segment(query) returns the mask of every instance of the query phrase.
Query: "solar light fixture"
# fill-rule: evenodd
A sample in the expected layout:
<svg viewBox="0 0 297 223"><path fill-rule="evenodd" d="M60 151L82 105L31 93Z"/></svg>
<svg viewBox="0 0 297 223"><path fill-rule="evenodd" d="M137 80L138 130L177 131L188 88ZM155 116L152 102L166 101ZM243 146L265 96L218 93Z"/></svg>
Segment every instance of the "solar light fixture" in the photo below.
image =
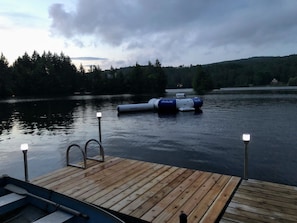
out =
<svg viewBox="0 0 297 223"><path fill-rule="evenodd" d="M249 143L250 139L250 134L245 133L245 134L242 135L242 139L244 143Z"/></svg>
<svg viewBox="0 0 297 223"><path fill-rule="evenodd" d="M99 133L99 142L101 143L102 142L101 133L101 123L102 113L101 112L97 112L96 115L98 119Z"/></svg>
<svg viewBox="0 0 297 223"><path fill-rule="evenodd" d="M21 144L20 148L23 153L24 161L24 169L25 177L25 181L28 182L28 167L27 156L27 152L29 148L28 144Z"/></svg>
<svg viewBox="0 0 297 223"><path fill-rule="evenodd" d="M250 135L251 134L245 133L243 134L242 135L242 139L245 145L245 149L244 164L244 179L247 180L248 178L248 143L249 143L251 138Z"/></svg>
<svg viewBox="0 0 297 223"><path fill-rule="evenodd" d="M101 112L97 112L96 114L97 118L101 118L102 117L102 113Z"/></svg>

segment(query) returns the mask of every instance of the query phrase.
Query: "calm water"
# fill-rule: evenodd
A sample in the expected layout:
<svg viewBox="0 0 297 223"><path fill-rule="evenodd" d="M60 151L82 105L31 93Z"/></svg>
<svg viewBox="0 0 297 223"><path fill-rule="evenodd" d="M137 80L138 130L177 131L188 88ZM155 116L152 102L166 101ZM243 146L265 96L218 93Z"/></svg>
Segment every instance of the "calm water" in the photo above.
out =
<svg viewBox="0 0 297 223"><path fill-rule="evenodd" d="M13 99L0 101L0 175L5 173L18 178L23 178L23 157L19 144L28 143L30 148L28 153L29 165L29 178L33 178L65 166L65 153L68 146L74 142L83 146L86 141L92 138L98 139L98 121L96 117L96 112L101 111L102 140L107 155L136 159L239 176L243 174L244 145L241 139L242 133L251 133L251 141L249 145L249 177L269 181L293 185L297 185L297 157L296 134L297 94L267 92L263 94L251 93L253 94L212 94L203 96L204 102L203 113L197 114L190 112L173 115L161 115L151 112L146 113L128 114L118 116L116 106L123 103L142 102L147 102L151 98L133 98L129 95L113 96L76 96L65 98L41 100L35 99ZM79 161L79 155L74 155L73 159Z"/></svg>

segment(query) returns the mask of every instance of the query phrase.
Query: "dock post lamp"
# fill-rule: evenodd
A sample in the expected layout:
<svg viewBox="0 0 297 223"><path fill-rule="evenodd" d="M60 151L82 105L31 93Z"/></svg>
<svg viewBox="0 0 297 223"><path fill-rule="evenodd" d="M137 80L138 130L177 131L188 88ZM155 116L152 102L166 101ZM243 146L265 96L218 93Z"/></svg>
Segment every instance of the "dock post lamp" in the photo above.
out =
<svg viewBox="0 0 297 223"><path fill-rule="evenodd" d="M28 166L27 157L27 153L29 146L28 148L28 144L21 144L20 148L23 153L24 161L24 166L25 180L26 182L30 181L28 179Z"/></svg>
<svg viewBox="0 0 297 223"><path fill-rule="evenodd" d="M247 180L248 178L248 144L250 141L250 134L245 133L245 134L242 135L242 139L245 145L245 149L244 162L244 179Z"/></svg>
<svg viewBox="0 0 297 223"><path fill-rule="evenodd" d="M101 121L102 113L101 112L97 112L96 117L97 115L98 120L99 130L99 142L102 143L101 132Z"/></svg>

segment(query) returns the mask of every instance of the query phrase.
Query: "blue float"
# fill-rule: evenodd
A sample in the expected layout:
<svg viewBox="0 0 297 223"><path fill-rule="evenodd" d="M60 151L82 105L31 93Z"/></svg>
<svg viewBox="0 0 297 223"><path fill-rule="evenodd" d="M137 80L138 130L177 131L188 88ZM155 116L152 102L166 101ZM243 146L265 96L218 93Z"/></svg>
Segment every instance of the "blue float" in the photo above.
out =
<svg viewBox="0 0 297 223"><path fill-rule="evenodd" d="M200 109L203 105L203 101L201 98L197 97L190 98L186 98L185 94L180 93L176 95L176 98L162 98L158 99L154 98L150 99L148 103L132 104L117 105L117 109L118 113L132 112L147 111L157 111L162 113L163 112L175 112L182 111L180 112L189 111L199 111Z"/></svg>

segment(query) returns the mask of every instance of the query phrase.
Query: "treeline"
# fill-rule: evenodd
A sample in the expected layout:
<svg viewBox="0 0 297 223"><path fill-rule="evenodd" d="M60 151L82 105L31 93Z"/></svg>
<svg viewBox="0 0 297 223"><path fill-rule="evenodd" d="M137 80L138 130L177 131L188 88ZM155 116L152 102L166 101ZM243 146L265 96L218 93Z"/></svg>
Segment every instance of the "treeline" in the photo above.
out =
<svg viewBox="0 0 297 223"><path fill-rule="evenodd" d="M162 67L160 61L156 60L154 64L150 62L145 66L137 64L135 66L116 69L112 68L109 70L102 71L99 66L92 66L86 71L82 66L78 69L71 63L71 59L63 54L44 53L40 56L36 51L30 56L26 53L20 57L10 66L2 53L0 57L0 97L21 96L38 96L61 95L70 95L74 93L107 94L113 94L130 93L135 94L152 93L160 95L164 93L166 88L194 88L199 95L215 88L232 87L278 85L293 85L297 86L297 55L293 55L282 57L257 57L246 59L203 65L171 67Z"/></svg>
<svg viewBox="0 0 297 223"><path fill-rule="evenodd" d="M212 80L214 88L229 87L258 86L264 86L273 84L278 85L297 85L297 55L289 55L291 56L277 57L257 57L246 59L223 62L205 65L202 65L203 70ZM168 83L167 87L172 88L176 88L177 86L192 87L192 81L197 71L197 66L191 66L187 67L181 66L179 67L165 67L164 70L168 78Z"/></svg>
<svg viewBox="0 0 297 223"><path fill-rule="evenodd" d="M159 60L157 59L153 65L150 61L147 66L141 66L137 62L135 66L122 69L114 69L112 66L111 69L106 71L102 71L99 66L92 66L90 71L86 72L81 68L79 72L84 78L85 83L82 83L81 89L92 92L92 94L115 94L124 93L141 94L148 93L161 94L165 93L165 91L167 84L167 78Z"/></svg>
<svg viewBox="0 0 297 223"><path fill-rule="evenodd" d="M103 72L98 66L93 66L90 70L86 71L82 66L78 69L71 63L71 59L62 53L60 55L45 52L40 56L36 51L30 56L26 53L20 57L10 66L7 60L2 53L0 57L0 97L21 96L41 96L64 95L71 95L75 93L108 94L133 93L133 94L152 93L161 94L165 92L167 81L166 76L162 68L160 61L157 59L153 65L150 61L147 66L141 66L137 64L124 71L120 69L111 69Z"/></svg>
<svg viewBox="0 0 297 223"><path fill-rule="evenodd" d="M50 53L44 53L41 57L36 51L30 56L26 53L15 61L12 66L9 66L7 61L3 54L1 55L0 62L0 95L4 97L16 95L17 96L29 96L52 95L59 95L68 94L75 91L79 86L79 76L75 66L71 63L70 58L62 54L60 55Z"/></svg>

